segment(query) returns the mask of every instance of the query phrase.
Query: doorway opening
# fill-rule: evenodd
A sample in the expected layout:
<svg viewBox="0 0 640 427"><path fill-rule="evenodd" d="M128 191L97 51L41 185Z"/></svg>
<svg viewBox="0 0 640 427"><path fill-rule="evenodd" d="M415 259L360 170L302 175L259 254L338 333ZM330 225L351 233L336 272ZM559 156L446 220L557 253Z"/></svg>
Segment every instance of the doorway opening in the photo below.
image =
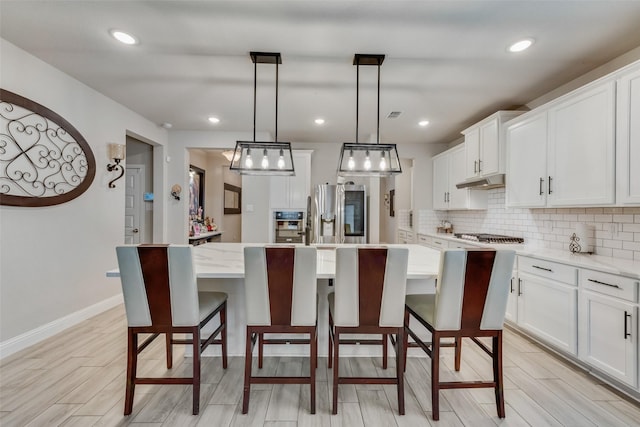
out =
<svg viewBox="0 0 640 427"><path fill-rule="evenodd" d="M125 211L124 240L125 244L136 244L153 243L153 229L154 217L153 206L154 195L153 190L154 186L153 175L153 146L127 135L126 140L126 161L125 184Z"/></svg>

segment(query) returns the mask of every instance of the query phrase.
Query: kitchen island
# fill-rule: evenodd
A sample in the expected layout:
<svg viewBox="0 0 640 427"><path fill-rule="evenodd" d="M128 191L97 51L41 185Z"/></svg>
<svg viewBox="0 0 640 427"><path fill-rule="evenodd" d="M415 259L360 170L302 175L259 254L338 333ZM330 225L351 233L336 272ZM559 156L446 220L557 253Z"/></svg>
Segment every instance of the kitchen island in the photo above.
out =
<svg viewBox="0 0 640 427"><path fill-rule="evenodd" d="M227 292L228 296L228 311L227 315L228 331L228 355L233 356L243 356L245 340L244 271L244 247L261 245L256 243L207 243L193 248L194 260L199 289ZM435 293L435 279L439 270L440 252L420 245L384 245L391 247L405 247L409 249L407 294ZM328 313L327 294L333 290L329 280L335 278L335 249L337 245L317 245L318 309L318 356L327 356ZM285 346L265 346L265 355L289 355L294 356L308 354L308 346L287 345ZM353 355L380 355L380 347L362 346L345 346L340 352L346 356ZM219 348L208 347L203 356L217 355L221 352ZM107 272L107 277L119 277L118 269Z"/></svg>

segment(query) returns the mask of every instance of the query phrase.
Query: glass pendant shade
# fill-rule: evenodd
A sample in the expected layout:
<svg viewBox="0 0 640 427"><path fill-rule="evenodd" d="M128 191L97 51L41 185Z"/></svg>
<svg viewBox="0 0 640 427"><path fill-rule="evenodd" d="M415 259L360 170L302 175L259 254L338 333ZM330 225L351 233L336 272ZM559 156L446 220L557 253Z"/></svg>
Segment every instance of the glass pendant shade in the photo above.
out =
<svg viewBox="0 0 640 427"><path fill-rule="evenodd" d="M245 175L277 175L290 176L295 175L295 172L290 142L265 142L237 141L232 160L231 159L230 170L238 172Z"/></svg>
<svg viewBox="0 0 640 427"><path fill-rule="evenodd" d="M340 153L338 172L339 176L388 176L402 173L401 167L396 146L396 144L384 144L344 143Z"/></svg>

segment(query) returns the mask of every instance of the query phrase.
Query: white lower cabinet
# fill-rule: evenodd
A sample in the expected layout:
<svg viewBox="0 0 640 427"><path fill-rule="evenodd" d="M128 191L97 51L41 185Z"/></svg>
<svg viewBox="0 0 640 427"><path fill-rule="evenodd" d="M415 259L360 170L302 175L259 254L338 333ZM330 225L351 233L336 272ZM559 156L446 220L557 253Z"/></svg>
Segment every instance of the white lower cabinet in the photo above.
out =
<svg viewBox="0 0 640 427"><path fill-rule="evenodd" d="M527 257L518 257L518 292L517 323L519 327L536 336L550 345L577 357L577 269L569 266Z"/></svg>
<svg viewBox="0 0 640 427"><path fill-rule="evenodd" d="M437 249L439 250L446 249L450 246L446 240L431 236L420 234L418 234L418 244L429 247L433 249Z"/></svg>
<svg viewBox="0 0 640 427"><path fill-rule="evenodd" d="M583 361L614 378L634 388L638 388L638 325L637 282L633 279L587 270L581 270L579 317L579 358Z"/></svg>

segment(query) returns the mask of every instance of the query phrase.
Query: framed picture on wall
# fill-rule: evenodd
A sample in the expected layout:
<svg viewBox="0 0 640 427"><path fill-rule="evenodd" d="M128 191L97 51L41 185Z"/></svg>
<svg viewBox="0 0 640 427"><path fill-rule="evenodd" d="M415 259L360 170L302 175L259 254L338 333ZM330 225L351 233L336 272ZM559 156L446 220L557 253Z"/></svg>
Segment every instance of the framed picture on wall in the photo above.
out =
<svg viewBox="0 0 640 427"><path fill-rule="evenodd" d="M205 171L190 164L189 177L189 214L190 218L202 218L204 211L204 195Z"/></svg>
<svg viewBox="0 0 640 427"><path fill-rule="evenodd" d="M241 214L241 188L224 182L224 214Z"/></svg>

